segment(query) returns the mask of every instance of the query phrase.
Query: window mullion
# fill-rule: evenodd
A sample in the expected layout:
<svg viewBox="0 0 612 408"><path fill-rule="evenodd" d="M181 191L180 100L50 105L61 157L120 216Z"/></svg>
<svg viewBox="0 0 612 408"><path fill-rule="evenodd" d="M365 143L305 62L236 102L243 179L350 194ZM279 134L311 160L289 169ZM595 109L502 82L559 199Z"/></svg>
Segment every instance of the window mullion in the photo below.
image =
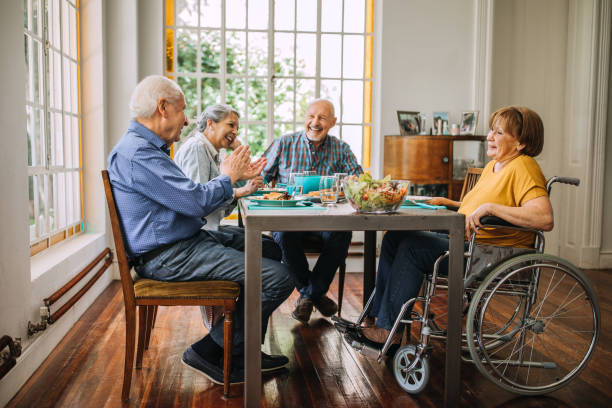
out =
<svg viewBox="0 0 612 408"><path fill-rule="evenodd" d="M49 48L48 29L47 14L45 4L47 0L40 0L39 14L41 42L42 52L43 56L42 61L42 73L41 77L43 82L44 97L43 98L43 106L41 118L41 122L44 133L44 146L45 158L44 167L46 171L43 177L43 185L45 197L45 206L44 219L47 233L50 233L51 229L49 210L51 199L50 177L49 170L51 163L51 138L49 126L49 100L50 96L48 70Z"/></svg>
<svg viewBox="0 0 612 408"><path fill-rule="evenodd" d="M274 20L275 16L274 9L274 0L268 0L268 30L267 28L268 35L268 54L267 58L268 70L268 105L266 141L268 145L271 143L274 137L274 114L275 92L275 80L274 57L275 38L274 37Z"/></svg>
<svg viewBox="0 0 612 408"><path fill-rule="evenodd" d="M294 4L294 25L292 33L293 33L293 79L293 116L293 131L295 131L297 125L296 110L297 79L296 81L297 75L297 0L293 0Z"/></svg>
<svg viewBox="0 0 612 408"><path fill-rule="evenodd" d="M340 62L340 93L339 97L340 111L339 129L338 136L342 141L343 125L342 116L344 116L343 96L344 74L344 70L343 66L344 62L344 52L343 54L345 34L344 29L344 13L345 1L343 0L342 4L341 21L341 33Z"/></svg>
<svg viewBox="0 0 612 408"><path fill-rule="evenodd" d="M201 15L201 5L199 1L196 8L197 12L198 26L197 30L196 57L196 93L197 97L196 118L193 119L196 121L202 111L202 95L201 91L202 85L202 57L201 45L202 41L202 29L200 28L201 22L200 23Z"/></svg>
<svg viewBox="0 0 612 408"><path fill-rule="evenodd" d="M321 47L322 25L322 0L317 0L317 22L316 45L316 56L315 79L315 99L320 98L321 86Z"/></svg>
<svg viewBox="0 0 612 408"><path fill-rule="evenodd" d="M226 98L226 82L227 64L226 57L227 59L226 44L226 0L222 0L221 5L222 5L221 14L221 49L220 70L221 80L220 87L221 97L220 99L222 103L227 103Z"/></svg>

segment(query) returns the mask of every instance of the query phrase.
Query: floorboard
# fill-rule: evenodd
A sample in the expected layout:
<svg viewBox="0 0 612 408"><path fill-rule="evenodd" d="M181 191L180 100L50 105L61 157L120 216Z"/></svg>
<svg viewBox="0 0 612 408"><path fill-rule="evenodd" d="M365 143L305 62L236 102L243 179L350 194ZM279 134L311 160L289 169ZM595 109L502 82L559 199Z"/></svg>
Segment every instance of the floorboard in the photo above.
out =
<svg viewBox="0 0 612 408"><path fill-rule="evenodd" d="M243 407L243 390L241 385L232 386L230 400L222 399L222 388L183 366L180 357L185 348L205 333L198 307L160 307L149 347L144 356L142 370L134 370L130 402L122 403L120 399L122 379L125 331L120 282L113 282L85 313L35 373L9 403L7 407L137 407L188 407L192 406ZM434 342L434 351L430 359L431 375L427 388L420 395L408 395L397 385L391 368L392 358L380 364L355 352L336 331L330 321L315 312L308 327L291 319L290 313L297 296L295 292L272 316L264 348L266 352L286 354L290 360L288 368L280 373L263 376L262 405L267 408L280 407L437 407L443 404L444 344ZM612 397L612 389L609 385L612 362L612 329L611 325L612 297L608 289L612 283L612 270L586 270L597 291L603 316L601 333L597 349L586 370L568 386L544 397L520 397L503 390L487 380L470 364L462 364L462 391L460 405L474 407L606 407ZM362 273L350 273L346 277L343 315L354 320L361 311L362 287ZM330 292L333 298L337 292L337 281L333 281Z"/></svg>

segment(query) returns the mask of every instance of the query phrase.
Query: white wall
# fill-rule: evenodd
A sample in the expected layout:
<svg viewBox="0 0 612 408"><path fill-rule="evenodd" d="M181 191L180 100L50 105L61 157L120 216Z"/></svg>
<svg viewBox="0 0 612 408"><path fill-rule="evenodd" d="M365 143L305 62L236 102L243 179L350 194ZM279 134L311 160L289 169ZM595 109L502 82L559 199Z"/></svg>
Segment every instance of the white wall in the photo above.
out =
<svg viewBox="0 0 612 408"><path fill-rule="evenodd" d="M373 118L379 123L379 133L375 133L374 141L377 145L377 155L373 157L373 172L382 176L384 135L399 134L397 110L412 110L424 113L429 117L427 127L431 126L433 111L449 111L449 124L459 121L461 111L474 109L474 85L475 11L474 0L437 0L429 1L409 0L386 0L382 2L382 9L377 8L377 14L382 13L382 22L377 15L375 30L381 41L373 52L380 57L380 69L374 72L376 86L380 86L380 95L375 95L374 105L380 107L380 113Z"/></svg>
<svg viewBox="0 0 612 408"><path fill-rule="evenodd" d="M609 73L608 104L608 112L606 148L605 173L604 200L604 207L609 209L612 202L612 69ZM609 258L610 265L612 265L612 216L609 215L610 211L605 211L603 222L602 245L601 244L602 257ZM610 55L612 55L612 41L610 41Z"/></svg>
<svg viewBox="0 0 612 408"><path fill-rule="evenodd" d="M566 75L566 62L568 14L568 1L556 0L546 0L535 2L519 1L496 1L494 11L492 65L491 111L510 105L526 106L537 112L544 122L545 134L544 151L536 158L546 177L571 175L565 173L559 158L563 155L563 147L566 136L564 130ZM557 222L563 219L562 190L570 187L557 185L553 189L552 200ZM559 244L558 239L562 228L555 228L552 232L546 234L547 252L558 254Z"/></svg>
<svg viewBox="0 0 612 408"><path fill-rule="evenodd" d="M25 132L26 127L24 91L25 83L23 28L23 1L3 2L0 18L0 34L3 39L3 57L0 62L0 73L3 99L0 103L0 122L3 126L7 146L0 154L0 169L3 197L0 201L0 212L4 214L0 244L0 334L22 339L24 350L16 365L0 382L0 406L4 406L13 395L43 361L91 303L108 284L111 278L110 271L106 272L81 300L57 322L32 338L27 338L27 321L39 322L39 309L43 304L43 300L68 281L103 250L106 245L104 201L101 185L99 171L106 155L103 112L99 101L103 101L102 88L102 16L103 9L101 0L82 0L82 94L87 97L82 106L83 118L83 164L85 192L92 200L85 200L86 233L60 244L49 250L30 258L29 253L27 190L27 150ZM77 286L67 295L69 296L81 287Z"/></svg>

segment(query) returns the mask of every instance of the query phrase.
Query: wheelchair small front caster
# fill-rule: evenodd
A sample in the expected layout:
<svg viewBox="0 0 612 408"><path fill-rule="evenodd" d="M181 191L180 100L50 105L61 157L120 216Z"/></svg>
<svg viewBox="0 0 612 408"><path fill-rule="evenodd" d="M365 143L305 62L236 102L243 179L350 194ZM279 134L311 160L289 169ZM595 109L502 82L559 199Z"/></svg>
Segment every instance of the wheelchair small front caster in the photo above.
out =
<svg viewBox="0 0 612 408"><path fill-rule="evenodd" d="M396 380L402 389L411 394L418 394L424 389L428 382L430 373L428 357L421 358L414 369L407 371L407 369L412 363L416 357L416 347L413 345L405 345L398 349L394 357L393 366L393 370Z"/></svg>

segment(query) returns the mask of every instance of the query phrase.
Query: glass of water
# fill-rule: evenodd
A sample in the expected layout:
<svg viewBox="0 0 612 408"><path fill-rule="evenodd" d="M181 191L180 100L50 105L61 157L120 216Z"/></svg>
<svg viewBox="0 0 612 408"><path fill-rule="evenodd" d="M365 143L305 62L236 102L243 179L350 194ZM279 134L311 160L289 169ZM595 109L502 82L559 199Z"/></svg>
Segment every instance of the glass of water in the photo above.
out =
<svg viewBox="0 0 612 408"><path fill-rule="evenodd" d="M289 176L287 186L287 191L290 196L294 199L303 195L303 185L296 180L298 180L305 175L301 172L292 172Z"/></svg>
<svg viewBox="0 0 612 408"><path fill-rule="evenodd" d="M319 186L321 203L328 206L335 206L338 199L338 181L337 177L333 176L322 176L320 180L320 184Z"/></svg>

